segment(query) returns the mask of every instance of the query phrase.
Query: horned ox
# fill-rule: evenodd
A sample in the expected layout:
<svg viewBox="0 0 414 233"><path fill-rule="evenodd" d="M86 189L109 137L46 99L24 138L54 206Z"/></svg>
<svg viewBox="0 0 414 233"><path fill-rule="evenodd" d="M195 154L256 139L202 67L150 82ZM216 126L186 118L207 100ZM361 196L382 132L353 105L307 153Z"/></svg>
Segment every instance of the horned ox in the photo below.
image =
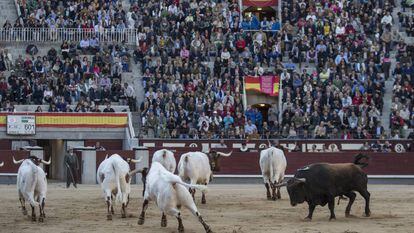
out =
<svg viewBox="0 0 414 233"><path fill-rule="evenodd" d="M149 171L147 178L147 187L145 191L142 209L138 222L139 226L145 223L145 212L148 207L149 201L155 201L156 204L162 212L161 227L167 227L167 221L166 214L171 215L176 217L178 221L178 232L184 232L180 210L181 206L183 206L190 210L193 215L197 216L199 221L203 226L207 233L213 233L209 226L205 223L196 206L187 188L197 189L204 191L208 188L203 185L199 185L187 184L182 181L180 177L170 172L157 162L153 162Z"/></svg>
<svg viewBox="0 0 414 233"><path fill-rule="evenodd" d="M126 218L126 208L129 202L130 186L131 178L136 172L141 172L145 177L146 169L130 171L129 163L139 163L141 159L140 160L136 160L128 158L126 161L118 154L114 154L109 157L109 159L107 155L105 159L99 166L97 172L97 180L101 187L104 193L105 198L107 205L107 219L112 221L112 215L114 214L113 203L113 195L116 195L116 201L122 204L121 214L122 218Z"/></svg>
<svg viewBox="0 0 414 233"><path fill-rule="evenodd" d="M287 164L286 158L282 150L274 147L269 148L265 149L260 152L260 159L259 161L262 174L267 193L267 200L274 200L282 198L280 192L280 187L275 186L283 181ZM272 195L270 192L270 187L272 190ZM277 188L277 194L275 193Z"/></svg>
<svg viewBox="0 0 414 233"><path fill-rule="evenodd" d="M172 173L174 173L176 168L176 161L174 155L174 153L166 149L162 149L155 152L154 153L152 158L152 162L158 162L162 165L169 171Z"/></svg>
<svg viewBox="0 0 414 233"><path fill-rule="evenodd" d="M190 181L190 183L194 185L197 184L207 185L212 179L213 175L213 171L220 172L220 156L224 156L226 157L231 156L232 152L228 153L228 154L220 152L212 151L206 154L202 152L189 152L181 155L180 160L178 166L178 173L181 179L185 181ZM202 204L206 204L205 192L202 192ZM194 189L189 189L190 192L194 198L196 190Z"/></svg>
<svg viewBox="0 0 414 233"><path fill-rule="evenodd" d="M293 178L284 183L278 185L279 187L287 185L287 190L290 197L290 201L292 206L302 203L306 201L309 206L309 213L305 220L311 220L316 205L325 206L327 203L330 210L330 220L336 218L334 211L334 207L335 197L339 196L342 197L343 195L349 197L349 202L346 208L345 214L346 218L350 216L351 207L356 197L355 191L359 192L365 200L365 215L369 217L371 213L369 208L370 194L367 189L367 185L368 179L366 173L361 169L369 164L366 162L361 162L362 159L368 159L367 155L358 154L355 158L353 163L340 163L336 164L320 163L312 164L297 170Z"/></svg>
<svg viewBox="0 0 414 233"><path fill-rule="evenodd" d="M14 164L21 164L18 170L17 179L17 189L22 209L23 214L27 216L27 211L25 206L25 202L28 201L32 209L32 216L31 214L32 221L36 221L35 207L39 205L39 222L43 222L45 217L45 211L44 213L46 195L47 191L47 183L46 174L43 170L39 165L41 163L48 165L51 163L51 160L45 161L34 156L29 156L29 159L23 159L16 161L13 156L13 160Z"/></svg>

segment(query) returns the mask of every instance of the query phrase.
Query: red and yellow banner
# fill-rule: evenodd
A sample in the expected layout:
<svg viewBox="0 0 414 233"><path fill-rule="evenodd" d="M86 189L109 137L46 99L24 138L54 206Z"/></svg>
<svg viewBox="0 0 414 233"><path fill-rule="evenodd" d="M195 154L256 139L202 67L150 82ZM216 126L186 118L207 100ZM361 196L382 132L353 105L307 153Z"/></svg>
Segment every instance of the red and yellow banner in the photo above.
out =
<svg viewBox="0 0 414 233"><path fill-rule="evenodd" d="M243 0L242 3L243 6L263 7L268 7L268 6L272 7L277 6L278 2L277 0Z"/></svg>
<svg viewBox="0 0 414 233"><path fill-rule="evenodd" d="M36 116L36 127L44 127L67 128L123 128L127 126L128 121L128 117L127 113L0 113L0 127L3 127L7 126L7 115L32 115Z"/></svg>
<svg viewBox="0 0 414 233"><path fill-rule="evenodd" d="M267 94L271 96L278 96L279 92L279 86L280 78L277 76L260 76L258 77L249 76L245 77L245 86L246 90L251 90L258 91L262 93Z"/></svg>

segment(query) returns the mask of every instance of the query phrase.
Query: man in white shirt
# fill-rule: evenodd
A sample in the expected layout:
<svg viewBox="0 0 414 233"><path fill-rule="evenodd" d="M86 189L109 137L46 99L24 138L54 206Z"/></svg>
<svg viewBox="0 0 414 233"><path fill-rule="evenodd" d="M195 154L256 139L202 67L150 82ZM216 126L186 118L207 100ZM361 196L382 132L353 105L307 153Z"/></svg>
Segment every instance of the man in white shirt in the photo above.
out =
<svg viewBox="0 0 414 233"><path fill-rule="evenodd" d="M257 133L257 128L255 124L252 124L251 120L249 120L247 124L245 126L245 131L246 135L251 135Z"/></svg>
<svg viewBox="0 0 414 233"><path fill-rule="evenodd" d="M386 15L383 16L381 20L381 24L385 25L389 25L392 26L392 23L393 19L389 12L387 12Z"/></svg>
<svg viewBox="0 0 414 233"><path fill-rule="evenodd" d="M90 43L88 38L84 38L86 39L82 39L80 42L79 46L83 53L86 53L88 50L90 46Z"/></svg>
<svg viewBox="0 0 414 233"><path fill-rule="evenodd" d="M95 53L100 51L100 48L98 39L95 37L96 38L91 38L89 41L89 46L93 53L95 54Z"/></svg>
<svg viewBox="0 0 414 233"><path fill-rule="evenodd" d="M131 109L129 110L135 112L136 110L135 96L135 92L132 86L133 85L128 85L128 83L124 83L125 94L127 98L129 108Z"/></svg>

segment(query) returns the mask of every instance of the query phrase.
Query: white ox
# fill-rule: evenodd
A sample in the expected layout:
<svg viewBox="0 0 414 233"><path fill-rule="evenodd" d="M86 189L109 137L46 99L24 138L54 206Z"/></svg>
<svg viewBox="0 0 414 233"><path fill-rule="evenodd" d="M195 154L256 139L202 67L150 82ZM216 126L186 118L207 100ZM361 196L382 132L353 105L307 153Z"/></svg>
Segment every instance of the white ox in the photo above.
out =
<svg viewBox="0 0 414 233"><path fill-rule="evenodd" d="M224 156L226 157L230 156L232 152L227 154L220 152L212 151L206 154L202 152L189 152L182 155L179 162L178 167L178 173L181 179L185 181L190 181L190 183L194 185L196 184L207 185L212 179L213 175L213 171L220 171L220 156ZM202 204L206 204L205 192L202 190ZM194 188L189 190L193 197L193 200L196 191Z"/></svg>
<svg viewBox="0 0 414 233"><path fill-rule="evenodd" d="M267 192L267 199L271 200L281 199L280 191L280 187L275 186L282 182L284 178L287 163L283 150L273 147L269 148L265 149L260 152L260 166L264 182ZM269 188L273 189L271 195ZM276 192L276 187L277 189L277 195Z"/></svg>
<svg viewBox="0 0 414 233"><path fill-rule="evenodd" d="M176 168L176 161L174 155L174 153L166 149L162 149L155 152L154 153L152 159L152 163L154 162L158 162L162 165L169 171L172 173L174 173Z"/></svg>
<svg viewBox="0 0 414 233"><path fill-rule="evenodd" d="M25 206L25 202L28 201L32 209L32 221L36 221L35 207L39 205L39 222L43 222L45 217L44 209L47 190L47 183L46 174L41 167L37 166L41 163L49 165L51 161L45 161L34 156L29 156L29 158L16 161L13 156L13 164L21 164L18 170L17 179L17 189L22 209L23 214L27 216L27 211Z"/></svg>
<svg viewBox="0 0 414 233"><path fill-rule="evenodd" d="M205 223L196 206L190 194L187 189L189 188L198 189L204 191L208 188L203 185L193 185L184 183L179 176L175 175L167 170L158 162L151 163L152 164L147 177L146 176L147 186L144 196L144 200L141 213L138 222L139 225L143 225L145 221L145 212L148 207L149 201L155 201L156 204L162 212L161 227L167 227L167 221L166 214L177 217L178 223L178 232L184 232L184 228L181 217L180 208L183 206L190 210L193 215L197 216L199 221L203 226L207 233L212 233L210 227Z"/></svg>
<svg viewBox="0 0 414 233"><path fill-rule="evenodd" d="M114 214L113 203L113 195L116 195L116 201L122 204L121 214L123 219L126 217L126 208L129 202L130 186L131 179L134 174L138 172L145 173L144 169L140 171L135 170L130 172L129 162L138 163L141 161L128 158L126 162L119 154L114 154L109 157L110 158L106 157L99 166L97 172L97 180L101 187L104 193L105 198L107 205L107 219L112 221L112 215Z"/></svg>

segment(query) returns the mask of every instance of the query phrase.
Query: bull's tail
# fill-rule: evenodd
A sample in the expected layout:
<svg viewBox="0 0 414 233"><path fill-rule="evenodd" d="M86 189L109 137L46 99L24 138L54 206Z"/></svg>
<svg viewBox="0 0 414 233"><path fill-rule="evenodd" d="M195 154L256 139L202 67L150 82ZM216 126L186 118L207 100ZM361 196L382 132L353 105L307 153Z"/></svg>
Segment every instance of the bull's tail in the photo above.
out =
<svg viewBox="0 0 414 233"><path fill-rule="evenodd" d="M354 164L355 164L361 167L362 168L364 168L368 166L368 162L370 158L369 156L361 153L357 154L354 158ZM364 159L365 159L365 161L360 161Z"/></svg>
<svg viewBox="0 0 414 233"><path fill-rule="evenodd" d="M38 181L37 182L38 176L38 168L35 164L31 163L30 165L32 170L32 182L30 188L30 192L28 193L26 192L27 197L25 197L30 204L30 205L34 207L39 206L39 203L34 200L34 195L36 186Z"/></svg>
<svg viewBox="0 0 414 233"><path fill-rule="evenodd" d="M274 150L271 150L268 156L269 156L268 162L269 166L269 182L272 183L273 183L274 179L274 175L273 160L275 156L273 153L274 153Z"/></svg>
<svg viewBox="0 0 414 233"><path fill-rule="evenodd" d="M120 184L120 179L119 170L117 166L113 162L112 167L114 171L115 178L117 186L117 189L116 200L118 203L122 203L122 196Z"/></svg>
<svg viewBox="0 0 414 233"><path fill-rule="evenodd" d="M182 185L187 188L193 188L199 190L203 192L206 192L207 190L207 186L203 185L188 184L184 182L177 176L171 173L172 174L169 174L165 172L161 172L160 174L162 178L163 179L170 183L174 185L174 184L178 184Z"/></svg>

